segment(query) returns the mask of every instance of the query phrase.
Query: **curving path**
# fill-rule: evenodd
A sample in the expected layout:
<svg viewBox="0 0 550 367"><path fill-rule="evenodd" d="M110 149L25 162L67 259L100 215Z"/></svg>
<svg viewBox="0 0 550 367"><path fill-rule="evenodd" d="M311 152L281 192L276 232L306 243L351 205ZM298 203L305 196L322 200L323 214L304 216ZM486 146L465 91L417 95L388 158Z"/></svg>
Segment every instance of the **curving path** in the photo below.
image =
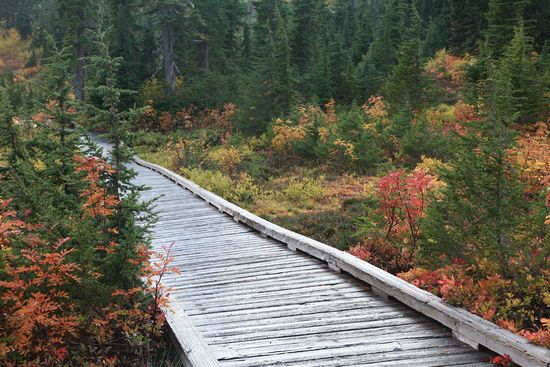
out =
<svg viewBox="0 0 550 367"><path fill-rule="evenodd" d="M156 203L159 220L154 229L153 244L156 248L174 241L174 264L182 270L181 275L169 275L164 282L170 287L176 316L183 311L186 315L180 323L184 325L179 331L199 334L201 353L214 355L211 359L205 358L206 365L235 366L488 366L488 355L477 351L454 338L450 330L399 302L377 294L366 284L348 275L339 273L329 268L326 263L306 254L290 250L287 246L273 239L265 237L247 225L238 222L167 178L147 168L134 164L133 168L138 172L136 183L149 186L150 190L143 195L144 199L160 197ZM194 347L184 340L183 352L190 353ZM179 322L171 319L171 324Z"/></svg>

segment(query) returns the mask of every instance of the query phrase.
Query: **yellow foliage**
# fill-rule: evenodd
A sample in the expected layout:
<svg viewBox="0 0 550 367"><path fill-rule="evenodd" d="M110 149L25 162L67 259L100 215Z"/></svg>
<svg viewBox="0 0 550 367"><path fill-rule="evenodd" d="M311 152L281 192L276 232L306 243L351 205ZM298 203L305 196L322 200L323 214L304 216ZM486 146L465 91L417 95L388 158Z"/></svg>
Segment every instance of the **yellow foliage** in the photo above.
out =
<svg viewBox="0 0 550 367"><path fill-rule="evenodd" d="M272 142L273 147L278 151L283 152L287 152L295 141L299 141L305 138L307 131L304 125L293 125L291 120L283 120L279 118L276 121L274 128L273 126L274 136Z"/></svg>
<svg viewBox="0 0 550 367"><path fill-rule="evenodd" d="M25 64L32 54L29 50L30 40L22 40L18 32L14 28L9 30L0 30L0 74L6 72L11 72L23 69ZM23 75L18 76L22 77Z"/></svg>
<svg viewBox="0 0 550 367"><path fill-rule="evenodd" d="M231 146L221 146L210 150L207 154L207 160L215 164L221 168L225 173L231 176L237 167L241 162L243 158L241 153L238 148Z"/></svg>
<svg viewBox="0 0 550 367"><path fill-rule="evenodd" d="M324 198L325 190L324 191L325 182L324 175L314 179L307 177L302 179L296 178L291 179L287 184L287 186L281 191L286 199L291 201L308 202L312 202L320 200Z"/></svg>
<svg viewBox="0 0 550 367"><path fill-rule="evenodd" d="M334 142L334 146L336 147L335 151L336 155L339 151L343 151L344 156L352 160L357 160L357 158L355 154L355 147L353 143L339 138L337 138Z"/></svg>
<svg viewBox="0 0 550 367"><path fill-rule="evenodd" d="M34 159L32 162L32 164L35 170L38 171L43 171L46 167L45 163L42 160L38 159Z"/></svg>
<svg viewBox="0 0 550 367"><path fill-rule="evenodd" d="M422 170L427 173L437 178L441 169L449 169L450 165L445 163L440 160L436 158L432 158L422 155L421 157L421 161L416 165L415 170Z"/></svg>
<svg viewBox="0 0 550 367"><path fill-rule="evenodd" d="M371 96L368 101L361 107L363 111L368 117L368 121L363 125L363 129L368 130L375 132L382 130L390 125L388 107L385 102L382 96Z"/></svg>

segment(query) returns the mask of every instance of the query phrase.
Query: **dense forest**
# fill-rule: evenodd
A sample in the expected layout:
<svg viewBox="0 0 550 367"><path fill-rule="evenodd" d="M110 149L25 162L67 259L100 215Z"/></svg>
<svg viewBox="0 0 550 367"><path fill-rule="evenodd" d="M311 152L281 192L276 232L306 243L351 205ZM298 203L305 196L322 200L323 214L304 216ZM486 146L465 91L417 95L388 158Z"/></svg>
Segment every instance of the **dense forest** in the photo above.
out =
<svg viewBox="0 0 550 367"><path fill-rule="evenodd" d="M157 276L172 269L170 253L152 254L148 247L147 225L154 221L148 205L137 200L143 188L132 185L133 172L125 167L134 153L184 175L200 185L273 222L338 247L533 341L550 348L550 0L0 0L0 307L0 361L5 365L143 365L164 359L155 352L164 344L160 306L167 302ZM105 133L115 150L106 158L85 136L88 129ZM154 267L148 266L151 255L161 258Z"/></svg>

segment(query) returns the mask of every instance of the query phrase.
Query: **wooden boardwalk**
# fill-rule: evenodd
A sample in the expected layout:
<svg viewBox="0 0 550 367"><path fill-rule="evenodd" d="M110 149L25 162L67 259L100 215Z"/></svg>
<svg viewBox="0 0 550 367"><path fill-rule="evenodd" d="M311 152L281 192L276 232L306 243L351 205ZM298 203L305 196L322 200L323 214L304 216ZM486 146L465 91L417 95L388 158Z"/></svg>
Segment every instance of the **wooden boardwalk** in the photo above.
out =
<svg viewBox="0 0 550 367"><path fill-rule="evenodd" d="M479 352L454 338L449 329L399 302L380 295L372 290L370 286L352 276L334 271L324 262L306 254L290 250L285 244L263 236L255 230L235 220L160 174L144 167L133 165L138 174L136 182L151 187L142 198L147 199L160 197L156 203L159 220L154 229L153 244L156 248L174 242L175 265L182 270L181 275L169 275L163 283L173 288L171 295L176 315L184 311L183 327L176 326L180 333L193 332L201 339L202 354L212 353L214 358L205 364L228 366L476 366L489 366L487 354ZM193 345L183 345L184 352L192 352Z"/></svg>

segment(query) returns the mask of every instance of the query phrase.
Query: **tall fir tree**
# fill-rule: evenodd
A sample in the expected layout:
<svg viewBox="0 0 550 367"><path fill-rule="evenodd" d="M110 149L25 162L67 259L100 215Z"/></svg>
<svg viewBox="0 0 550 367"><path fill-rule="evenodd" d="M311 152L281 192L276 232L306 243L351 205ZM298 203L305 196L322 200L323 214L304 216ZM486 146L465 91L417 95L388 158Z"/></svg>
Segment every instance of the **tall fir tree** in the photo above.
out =
<svg viewBox="0 0 550 367"><path fill-rule="evenodd" d="M373 40L366 55L364 55L363 60L357 65L356 78L359 92L362 99L365 100L370 96L379 93L385 79L391 72L394 66L397 62L397 56L399 47L406 32L406 3L402 0L390 0L385 2L382 16L375 26L373 34Z"/></svg>
<svg viewBox="0 0 550 367"><path fill-rule="evenodd" d="M96 80L103 81L94 88L103 101L101 106L88 105L89 112L93 114L94 121L102 121L109 129L107 135L111 148L108 155L108 160L114 171L109 177L107 185L108 194L116 196L120 200L115 206L115 214L108 220L113 222L104 224L109 240L117 244L117 252L108 258L109 263L105 265L105 275L107 283L126 288L136 286L135 274L140 265L128 260L136 258L137 246L146 243L147 226L152 218L150 214L148 202L141 202L139 198L140 193L144 188L133 183L136 173L127 166L133 156L133 152L129 145L129 128L131 123L140 112L138 108L121 108L121 95L132 92L119 88L117 76L122 59L111 55L106 33L100 28L94 32L95 42L98 54L90 58L90 63L96 73ZM117 228L116 232L109 231L108 228Z"/></svg>
<svg viewBox="0 0 550 367"><path fill-rule="evenodd" d="M523 15L523 12L529 0L489 0L488 4L487 19L486 41L488 57L494 60L498 60L503 54L505 48L510 42L514 35L514 29L518 24Z"/></svg>
<svg viewBox="0 0 550 367"><path fill-rule="evenodd" d="M455 150L451 168L443 170L442 178L445 183L440 199L434 200L429 207L424 226L426 241L423 246L424 256L434 259L439 255L446 255L448 260L455 258L473 261L485 259L496 263L500 274L510 277L511 261L518 250L530 248L518 236L522 224L529 216L528 204L522 199L523 186L519 180L514 165L506 155L513 143L513 133L510 127L511 116L509 109L498 103L497 91L509 96L511 92L508 81L499 79L494 66L490 71L484 101L484 121L476 125L476 129L462 138Z"/></svg>
<svg viewBox="0 0 550 367"><path fill-rule="evenodd" d="M85 0L56 0L57 10L60 18L60 22L63 26L62 31L64 35L64 41L73 51L72 61L74 70L74 94L76 99L80 101L84 101L85 85L85 58L88 50L86 50L88 41L86 35L86 30L90 25L90 21L91 4Z"/></svg>
<svg viewBox="0 0 550 367"><path fill-rule="evenodd" d="M274 112L277 114L288 112L291 106L293 94L291 75L290 52L290 48L287 35L286 24L282 17L278 6L275 6L272 26L274 30L272 36L273 77L272 75L273 82Z"/></svg>
<svg viewBox="0 0 550 367"><path fill-rule="evenodd" d="M410 26L407 38L399 49L397 63L388 78L383 89L393 110L397 111L406 106L414 109L419 107L421 103L423 86L421 56L421 19L414 4L412 4L410 14Z"/></svg>
<svg viewBox="0 0 550 367"><path fill-rule="evenodd" d="M191 0L152 0L147 3L147 12L151 17L150 19L155 23L160 30L160 46L162 57L162 63L164 74L164 78L167 94L171 96L175 94L176 88L177 71L175 46L177 41L177 29L182 20L190 16L193 7Z"/></svg>
<svg viewBox="0 0 550 367"><path fill-rule="evenodd" d="M478 50L481 37L484 20L484 15L486 11L487 4L487 0L451 0L450 6L451 40L450 50L456 54L473 53Z"/></svg>
<svg viewBox="0 0 550 367"><path fill-rule="evenodd" d="M292 62L298 74L303 75L311 70L315 45L315 38L319 31L319 21L317 12L320 5L318 0L305 0L292 3L293 11L291 34Z"/></svg>
<svg viewBox="0 0 550 367"><path fill-rule="evenodd" d="M514 36L504 51L502 58L498 64L497 76L501 82L498 85L499 89L496 91L498 107L499 110L506 110L511 123L519 122L534 121L533 117L545 109L543 86L544 77L538 75L535 62L531 60L532 54L532 40L525 35L525 28L521 20L520 23L515 29Z"/></svg>

